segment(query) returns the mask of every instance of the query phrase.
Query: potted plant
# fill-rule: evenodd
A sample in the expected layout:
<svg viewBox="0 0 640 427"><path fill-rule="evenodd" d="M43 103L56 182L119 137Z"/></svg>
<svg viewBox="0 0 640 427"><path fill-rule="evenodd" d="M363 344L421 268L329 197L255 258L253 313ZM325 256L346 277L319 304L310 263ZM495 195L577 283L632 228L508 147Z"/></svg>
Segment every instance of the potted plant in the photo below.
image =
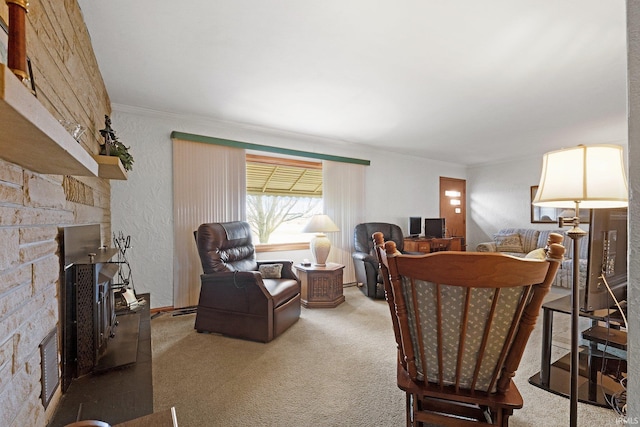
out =
<svg viewBox="0 0 640 427"><path fill-rule="evenodd" d="M119 157L125 170L131 171L134 160L132 156L129 152L129 148L119 141L114 131L111 127L111 120L109 116L105 114L105 128L99 131L104 139L104 143L101 143L101 149L100 154L102 155Z"/></svg>

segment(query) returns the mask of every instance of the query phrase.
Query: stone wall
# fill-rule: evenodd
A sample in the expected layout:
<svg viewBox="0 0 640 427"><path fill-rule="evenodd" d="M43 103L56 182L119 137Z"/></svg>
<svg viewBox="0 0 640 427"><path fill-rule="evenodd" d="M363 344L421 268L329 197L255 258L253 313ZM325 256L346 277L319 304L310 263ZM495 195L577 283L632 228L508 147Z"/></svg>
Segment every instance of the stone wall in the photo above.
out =
<svg viewBox="0 0 640 427"><path fill-rule="evenodd" d="M101 223L104 244L110 244L110 182L97 178L38 174L0 159L0 426L46 426L60 398L59 387L46 411L41 401L39 344L52 329L58 328L60 281L58 227L72 224ZM87 151L96 154L99 150L99 130L104 126L104 114L110 114L110 102L91 47L91 42L76 0L30 0L27 22L27 49L32 65L38 99L56 119L66 119L81 123L88 128L80 142ZM7 23L7 8L5 2L0 2L0 16Z"/></svg>

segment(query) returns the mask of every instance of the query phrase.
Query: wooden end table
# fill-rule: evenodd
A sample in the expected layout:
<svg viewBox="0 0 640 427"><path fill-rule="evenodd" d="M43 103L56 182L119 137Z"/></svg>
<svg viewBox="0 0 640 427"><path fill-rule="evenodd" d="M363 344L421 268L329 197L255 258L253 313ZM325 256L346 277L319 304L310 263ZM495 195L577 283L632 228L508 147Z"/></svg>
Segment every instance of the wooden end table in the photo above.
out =
<svg viewBox="0 0 640 427"><path fill-rule="evenodd" d="M346 300L343 294L343 270L345 266L337 263L328 263L323 267L311 265L306 267L300 264L294 265L301 283L301 302L304 307L311 308L334 308Z"/></svg>

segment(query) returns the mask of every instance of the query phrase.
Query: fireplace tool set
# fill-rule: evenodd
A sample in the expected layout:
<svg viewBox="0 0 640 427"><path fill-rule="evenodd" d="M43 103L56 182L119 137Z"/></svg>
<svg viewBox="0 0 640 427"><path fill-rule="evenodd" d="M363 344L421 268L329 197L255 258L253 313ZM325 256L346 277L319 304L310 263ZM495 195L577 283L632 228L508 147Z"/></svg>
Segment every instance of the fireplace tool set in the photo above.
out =
<svg viewBox="0 0 640 427"><path fill-rule="evenodd" d="M113 233L113 241L115 246L118 250L117 261L120 267L118 271L118 283L113 283L113 289L120 293L121 299L117 306L129 309L134 309L145 303L144 299L138 299L136 296L132 278L132 274L129 262L126 256L127 250L131 248L131 235L125 236L121 230L118 234Z"/></svg>

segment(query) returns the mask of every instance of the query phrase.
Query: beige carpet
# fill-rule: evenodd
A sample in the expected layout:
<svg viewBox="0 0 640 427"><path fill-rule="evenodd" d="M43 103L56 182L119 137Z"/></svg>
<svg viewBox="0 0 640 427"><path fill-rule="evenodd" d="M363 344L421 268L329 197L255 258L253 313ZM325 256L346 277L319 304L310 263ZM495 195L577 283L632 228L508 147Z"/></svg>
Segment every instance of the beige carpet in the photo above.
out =
<svg viewBox="0 0 640 427"><path fill-rule="evenodd" d="M282 336L268 344L256 343L207 334L197 334L193 328L195 315L172 316L166 313L152 320L154 410L158 411L175 406L180 427L231 426L405 426L404 394L395 385L395 344L386 302L368 299L356 287L345 288L346 301L335 309L303 309L300 320ZM538 326L532 336L515 379L525 402L524 408L515 412L510 424L515 427L568 426L569 401L533 386L526 380L539 370L541 333ZM614 411L579 403L579 426L615 426L618 418ZM568 348L568 316L559 315L554 318L554 360Z"/></svg>

